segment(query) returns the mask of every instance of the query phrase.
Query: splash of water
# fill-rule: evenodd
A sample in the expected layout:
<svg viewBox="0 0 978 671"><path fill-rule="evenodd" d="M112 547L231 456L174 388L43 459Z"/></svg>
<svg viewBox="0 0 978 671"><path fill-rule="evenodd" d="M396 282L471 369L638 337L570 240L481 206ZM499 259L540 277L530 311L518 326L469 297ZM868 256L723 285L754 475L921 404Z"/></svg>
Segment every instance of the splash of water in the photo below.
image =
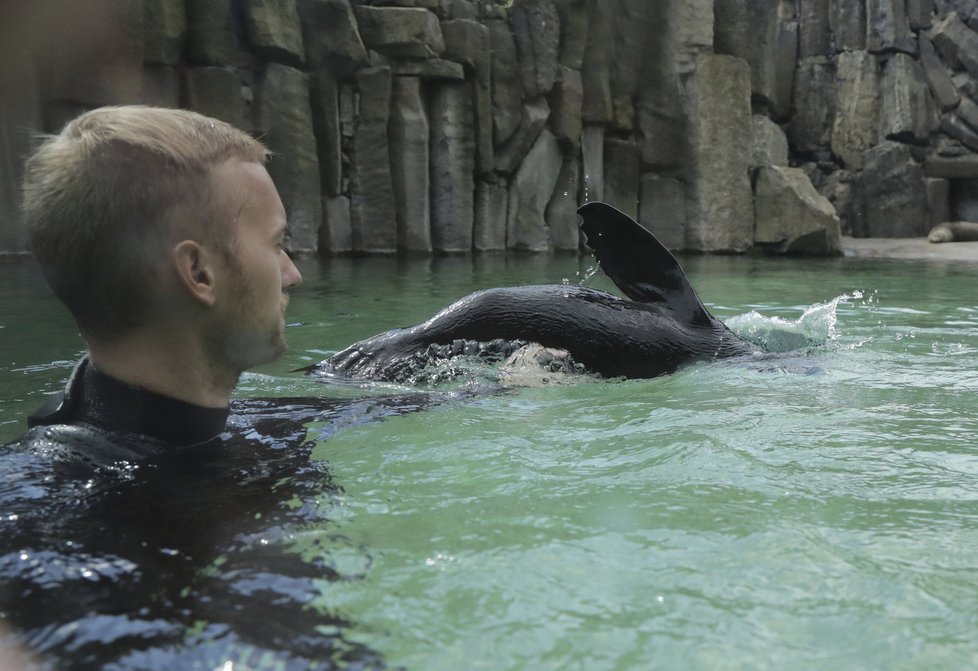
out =
<svg viewBox="0 0 978 671"><path fill-rule="evenodd" d="M594 265L590 266L585 270L583 276L579 270L577 274L581 277L578 284L582 286L596 274L600 268L596 262Z"/></svg>
<svg viewBox="0 0 978 671"><path fill-rule="evenodd" d="M576 271L577 283L578 286L583 286L598 272L599 268L598 264L590 266L582 273L580 270ZM565 277L561 279L561 284L568 287L571 283L570 278Z"/></svg>
<svg viewBox="0 0 978 671"><path fill-rule="evenodd" d="M864 294L860 291L854 291L835 298L828 302L815 304L806 309L801 316L796 320L765 316L755 310L743 315L739 315L727 320L726 325L739 336L761 347L767 352L786 352L822 346L838 337L836 327L838 319L837 312L839 304L862 299Z"/></svg>

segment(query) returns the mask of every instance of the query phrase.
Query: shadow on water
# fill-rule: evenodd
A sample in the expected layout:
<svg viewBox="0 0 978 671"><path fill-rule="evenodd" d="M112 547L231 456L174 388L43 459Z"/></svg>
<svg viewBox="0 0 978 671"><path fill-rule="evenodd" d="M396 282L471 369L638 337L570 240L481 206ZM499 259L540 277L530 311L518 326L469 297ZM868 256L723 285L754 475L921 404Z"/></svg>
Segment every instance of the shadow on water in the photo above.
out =
<svg viewBox="0 0 978 671"><path fill-rule="evenodd" d="M412 394L342 402L319 399L246 400L234 403L228 431L220 439L140 463L98 469L79 462L52 462L49 457L8 451L0 465L0 622L14 630L6 644L29 649L39 655L38 669L210 669L242 666L252 669L385 669L380 654L345 637L351 623L338 613L312 608L323 581L359 580L371 561L369 552L332 531L328 520L332 497L340 492L325 463L309 458L314 442L339 428L415 411L457 395ZM362 571L330 560L337 552L357 554ZM324 427L311 436L308 424Z"/></svg>

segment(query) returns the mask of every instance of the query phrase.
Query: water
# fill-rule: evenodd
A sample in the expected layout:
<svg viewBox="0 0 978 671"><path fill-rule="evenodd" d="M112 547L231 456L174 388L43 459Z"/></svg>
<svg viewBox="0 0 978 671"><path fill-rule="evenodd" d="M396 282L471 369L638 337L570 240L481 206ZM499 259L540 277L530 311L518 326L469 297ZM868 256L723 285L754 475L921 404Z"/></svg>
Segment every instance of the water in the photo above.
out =
<svg viewBox="0 0 978 671"><path fill-rule="evenodd" d="M445 384L404 413L369 399L420 391L394 385L321 383L290 372L370 334L419 321L466 292L496 284L580 282L593 264L588 258L512 256L475 259L307 261L289 312L291 352L286 359L243 378L239 397L322 396L335 401L304 422L313 450L292 457L295 467L306 466L301 499L313 501L298 518L286 518L279 551L336 573L302 594L315 611L332 613L349 649L368 649L407 669L550 669L969 668L978 664L978 465L976 395L978 391L978 266L850 260L816 261L713 257L683 258L690 279L709 308L743 334L790 353L763 360L698 363L666 378L490 392L476 378ZM6 296L0 331L0 439L12 439L46 392L57 388L81 348L72 327L26 263L3 262L0 277ZM279 503L297 495L289 488L266 495ZM263 603L256 598L250 618L261 620ZM599 276L585 280L591 286L610 288Z"/></svg>

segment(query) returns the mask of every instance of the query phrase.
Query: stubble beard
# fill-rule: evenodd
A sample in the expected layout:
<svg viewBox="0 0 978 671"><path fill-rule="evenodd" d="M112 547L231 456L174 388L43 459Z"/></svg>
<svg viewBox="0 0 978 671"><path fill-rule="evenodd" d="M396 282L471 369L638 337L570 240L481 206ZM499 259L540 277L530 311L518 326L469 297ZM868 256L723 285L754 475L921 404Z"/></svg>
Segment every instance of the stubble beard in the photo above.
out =
<svg viewBox="0 0 978 671"><path fill-rule="evenodd" d="M273 362L283 356L288 350L285 334L285 325L284 304L274 324L269 324L268 320L257 324L254 317L264 312L258 307L258 303L249 296L243 300L221 319L210 337L212 357L217 369L227 376L234 376L235 381L244 372L254 367Z"/></svg>

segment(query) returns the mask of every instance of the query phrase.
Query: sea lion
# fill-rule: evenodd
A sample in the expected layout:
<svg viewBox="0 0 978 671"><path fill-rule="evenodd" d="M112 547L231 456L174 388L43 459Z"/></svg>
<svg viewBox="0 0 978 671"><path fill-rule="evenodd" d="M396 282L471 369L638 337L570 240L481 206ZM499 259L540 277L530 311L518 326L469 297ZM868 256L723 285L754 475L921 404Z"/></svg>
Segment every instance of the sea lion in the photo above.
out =
<svg viewBox="0 0 978 671"><path fill-rule="evenodd" d="M312 368L316 371L358 378L405 382L413 379L421 366L435 358L465 354L504 358L526 342L565 351L586 371L605 377L649 378L673 372L684 363L695 360L737 356L758 350L730 330L706 310L676 259L650 232L616 208L601 202L590 202L579 208L581 226L602 270L629 299L585 286L569 285L542 285L490 288L465 296L422 323L382 333L353 344Z"/></svg>
<svg viewBox="0 0 978 671"><path fill-rule="evenodd" d="M978 241L978 223L966 221L951 221L944 222L932 228L928 235L928 240L932 243L936 243L960 241Z"/></svg>

